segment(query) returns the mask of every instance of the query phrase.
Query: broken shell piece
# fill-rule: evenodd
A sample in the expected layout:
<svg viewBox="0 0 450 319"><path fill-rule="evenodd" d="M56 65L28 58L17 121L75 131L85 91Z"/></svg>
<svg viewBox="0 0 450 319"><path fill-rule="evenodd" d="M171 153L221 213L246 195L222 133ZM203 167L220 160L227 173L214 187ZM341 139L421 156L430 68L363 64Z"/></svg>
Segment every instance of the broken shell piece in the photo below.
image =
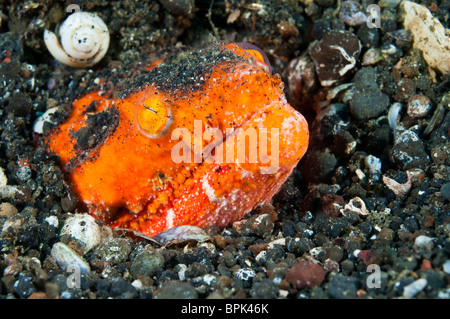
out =
<svg viewBox="0 0 450 319"><path fill-rule="evenodd" d="M364 201L360 198L358 197L354 197L354 198L350 200L348 204L345 205L343 209L341 209L341 214L345 216L347 212L354 212L362 216L365 216L369 214Z"/></svg>
<svg viewBox="0 0 450 319"><path fill-rule="evenodd" d="M427 135L431 133L437 126L442 120L444 118L445 112L446 109L450 109L450 93L448 93L443 96L434 113L430 122L424 132L424 135Z"/></svg>
<svg viewBox="0 0 450 319"><path fill-rule="evenodd" d="M388 112L388 119L389 125L393 131L394 130L397 128L397 127L399 119L399 114L402 107L402 104L398 102L392 104Z"/></svg>
<svg viewBox="0 0 450 319"><path fill-rule="evenodd" d="M163 245L176 244L182 243L188 241L193 241L202 242L212 239L202 228L188 225L183 225L185 226L180 226L172 228L160 233L152 238L156 240Z"/></svg>
<svg viewBox="0 0 450 319"><path fill-rule="evenodd" d="M393 179L389 178L390 177L384 176L382 177L383 179L384 184L398 196L401 196L407 194L410 190L412 185L411 178L411 173L408 171L406 171L407 177L408 178L407 182L403 184L399 183Z"/></svg>
<svg viewBox="0 0 450 319"><path fill-rule="evenodd" d="M55 59L66 65L73 67L89 67L94 65L100 61L105 55L108 49L110 40L109 32L107 26L100 17L93 13L79 11L70 15L59 28L60 43L56 34L48 30L44 30L44 41L49 51Z"/></svg>
<svg viewBox="0 0 450 319"><path fill-rule="evenodd" d="M59 107L54 107L49 109L45 112L39 117L38 117L33 126L33 130L35 133L42 134L44 133L44 125L47 123L51 125L54 124L58 123L53 119L52 115L59 110Z"/></svg>
<svg viewBox="0 0 450 319"><path fill-rule="evenodd" d="M331 100L335 98L337 96L342 94L340 93L344 93L344 94L348 91L352 91L354 88L354 83L345 83L332 88L332 89L327 92L327 100ZM354 92L349 93L352 95L353 93Z"/></svg>

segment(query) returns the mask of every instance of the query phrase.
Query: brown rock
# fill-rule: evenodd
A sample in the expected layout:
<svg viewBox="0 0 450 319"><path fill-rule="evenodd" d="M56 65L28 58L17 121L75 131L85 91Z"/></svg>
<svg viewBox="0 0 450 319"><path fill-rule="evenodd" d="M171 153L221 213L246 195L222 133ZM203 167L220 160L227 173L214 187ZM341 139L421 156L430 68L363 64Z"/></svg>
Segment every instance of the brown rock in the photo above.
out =
<svg viewBox="0 0 450 319"><path fill-rule="evenodd" d="M327 215L330 216L336 217L340 214L340 210L344 207L345 203L345 201L343 197L338 195L332 194L327 194L323 196L322 195L321 200L322 208Z"/></svg>
<svg viewBox="0 0 450 319"><path fill-rule="evenodd" d="M27 298L30 299L48 299L48 297L45 292L34 292Z"/></svg>
<svg viewBox="0 0 450 319"><path fill-rule="evenodd" d="M18 212L17 208L13 205L7 202L5 202L0 204L0 216L3 216L10 217Z"/></svg>
<svg viewBox="0 0 450 319"><path fill-rule="evenodd" d="M267 248L267 244L263 243L259 244L255 244L248 247L248 251L249 249L253 254L256 257L259 253Z"/></svg>
<svg viewBox="0 0 450 319"><path fill-rule="evenodd" d="M423 259L421 264L420 269L423 273L424 272L433 268L431 263L430 260L427 259Z"/></svg>
<svg viewBox="0 0 450 319"><path fill-rule="evenodd" d="M324 269L320 265L310 261L299 263L290 268L286 274L286 280L299 289L307 289L312 288L320 284L324 280L325 274Z"/></svg>
<svg viewBox="0 0 450 319"><path fill-rule="evenodd" d="M431 216L426 216L425 218L424 225L425 227L430 228L434 226L435 221L435 217L430 215Z"/></svg>

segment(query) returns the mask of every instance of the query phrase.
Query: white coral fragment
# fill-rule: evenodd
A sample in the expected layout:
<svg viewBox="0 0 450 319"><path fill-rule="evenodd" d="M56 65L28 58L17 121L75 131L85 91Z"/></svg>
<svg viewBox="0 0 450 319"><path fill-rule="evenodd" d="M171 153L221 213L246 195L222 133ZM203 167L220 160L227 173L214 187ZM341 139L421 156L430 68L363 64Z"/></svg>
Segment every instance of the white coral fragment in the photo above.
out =
<svg viewBox="0 0 450 319"><path fill-rule="evenodd" d="M362 216L365 216L369 214L369 213L363 200L359 197L354 197L354 198L350 200L348 204L345 205L343 209L340 210L341 214L345 216L347 212L354 212Z"/></svg>
<svg viewBox="0 0 450 319"><path fill-rule="evenodd" d="M383 180L384 184L398 196L401 196L406 194L410 191L412 184L412 180L411 182L412 177L410 172L406 170L407 178L408 178L407 182L402 184L386 176L383 176Z"/></svg>
<svg viewBox="0 0 450 319"><path fill-rule="evenodd" d="M431 13L426 7L409 1L403 1L400 5L401 14L403 19L404 27L410 31L413 37L413 47L418 49L423 52L423 57L429 66L434 69L439 70L442 74L446 74L450 73L450 30L445 28Z"/></svg>

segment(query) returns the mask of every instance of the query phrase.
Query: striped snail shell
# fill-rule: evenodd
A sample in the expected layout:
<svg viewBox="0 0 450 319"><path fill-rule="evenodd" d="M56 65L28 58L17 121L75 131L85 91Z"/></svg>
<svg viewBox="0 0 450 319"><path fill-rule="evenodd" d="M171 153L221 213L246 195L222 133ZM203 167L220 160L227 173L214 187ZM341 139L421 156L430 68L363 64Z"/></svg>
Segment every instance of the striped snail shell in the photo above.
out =
<svg viewBox="0 0 450 319"><path fill-rule="evenodd" d="M94 13L79 11L70 15L59 28L59 40L56 34L48 30L44 30L44 41L49 51L55 59L66 65L73 67L89 67L94 65L102 59L108 50L110 40L108 28L101 18Z"/></svg>

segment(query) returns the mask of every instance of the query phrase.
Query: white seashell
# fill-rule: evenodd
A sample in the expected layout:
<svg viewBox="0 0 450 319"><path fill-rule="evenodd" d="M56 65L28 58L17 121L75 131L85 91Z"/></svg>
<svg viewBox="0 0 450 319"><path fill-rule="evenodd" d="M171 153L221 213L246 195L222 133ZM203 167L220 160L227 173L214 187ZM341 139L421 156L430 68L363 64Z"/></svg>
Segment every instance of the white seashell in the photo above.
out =
<svg viewBox="0 0 450 319"><path fill-rule="evenodd" d="M84 249L84 254L100 244L102 239L102 234L100 226L97 224L96 219L91 216L87 214L75 214L67 218L61 230L61 235L68 235L72 238L76 239L82 244Z"/></svg>
<svg viewBox="0 0 450 319"><path fill-rule="evenodd" d="M44 30L44 41L48 49L55 59L66 65L73 67L89 67L99 62L105 55L108 49L110 40L109 32L107 26L100 17L93 13L80 11L72 14L67 18L59 28L60 43L56 34L48 30Z"/></svg>
<svg viewBox="0 0 450 319"><path fill-rule="evenodd" d="M86 274L90 272L90 268L88 263L71 248L65 244L61 242L56 242L53 246L51 250L51 255L55 260L60 268L64 270L79 270L81 274Z"/></svg>
<svg viewBox="0 0 450 319"><path fill-rule="evenodd" d="M402 104L398 102L397 102L393 104L392 104L388 112L388 121L390 126L392 130L395 130L397 127L399 119L400 112L402 107Z"/></svg>

